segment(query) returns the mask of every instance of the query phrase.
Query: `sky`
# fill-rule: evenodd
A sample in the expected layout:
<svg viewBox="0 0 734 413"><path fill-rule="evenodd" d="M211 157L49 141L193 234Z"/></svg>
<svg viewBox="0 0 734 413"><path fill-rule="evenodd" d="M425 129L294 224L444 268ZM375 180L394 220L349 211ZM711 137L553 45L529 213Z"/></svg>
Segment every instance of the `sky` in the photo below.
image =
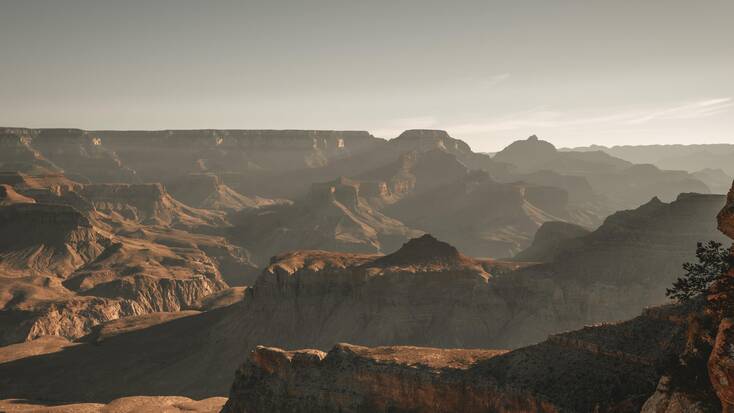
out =
<svg viewBox="0 0 734 413"><path fill-rule="evenodd" d="M444 129L479 151L497 151L514 140L535 134L560 146L734 142L734 1L728 0L437 1L429 0L322 1L56 0L0 0L0 126L73 127L88 129L186 129L195 128L367 130L379 137L393 138L406 128Z"/></svg>

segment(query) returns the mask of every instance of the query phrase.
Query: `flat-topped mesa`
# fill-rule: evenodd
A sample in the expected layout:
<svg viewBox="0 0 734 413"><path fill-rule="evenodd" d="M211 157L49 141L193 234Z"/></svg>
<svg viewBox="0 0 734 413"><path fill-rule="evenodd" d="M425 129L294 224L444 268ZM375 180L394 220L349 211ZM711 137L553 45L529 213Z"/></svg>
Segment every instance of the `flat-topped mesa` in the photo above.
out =
<svg viewBox="0 0 734 413"><path fill-rule="evenodd" d="M65 173L82 182L139 182L134 171L125 167L115 153L103 144L103 140L94 133L78 129L40 129L33 132L33 137L30 143L31 147L38 150L46 158L63 169Z"/></svg>
<svg viewBox="0 0 734 413"><path fill-rule="evenodd" d="M358 146L382 141L366 131L308 130L225 130L203 129L201 130L172 130L150 131L135 130L125 131L95 131L95 134L107 138L114 146L131 146L143 143L158 146L167 146L173 141L200 146L211 146L252 148L312 148L342 150L347 149L351 146Z"/></svg>
<svg viewBox="0 0 734 413"><path fill-rule="evenodd" d="M411 129L403 132L396 138L388 142L392 145L404 150L414 150L425 151L437 148L452 153L464 154L471 153L471 148L463 141L452 137L444 130L416 129Z"/></svg>
<svg viewBox="0 0 734 413"><path fill-rule="evenodd" d="M429 235L424 235L407 242L397 251L389 255L343 253L315 250L306 250L283 253L272 258L271 262L258 279L252 292L258 297L277 296L320 296L330 296L335 299L350 301L348 290L360 295L368 291L380 291L384 299L390 295L403 296L406 302L416 298L416 304L432 307L435 303L422 302L418 291L425 289L426 294L440 294L450 290L459 295L466 293L468 286L487 288L490 275L481 263L463 255L454 247ZM452 295L449 301L457 298ZM408 297L414 293L417 297Z"/></svg>
<svg viewBox="0 0 734 413"><path fill-rule="evenodd" d="M426 234L418 238L414 238L405 243L398 251L375 260L370 266L397 267L415 266L426 267L434 265L438 268L468 265L474 264L473 260L461 254L456 248L449 244L441 241L429 234Z"/></svg>

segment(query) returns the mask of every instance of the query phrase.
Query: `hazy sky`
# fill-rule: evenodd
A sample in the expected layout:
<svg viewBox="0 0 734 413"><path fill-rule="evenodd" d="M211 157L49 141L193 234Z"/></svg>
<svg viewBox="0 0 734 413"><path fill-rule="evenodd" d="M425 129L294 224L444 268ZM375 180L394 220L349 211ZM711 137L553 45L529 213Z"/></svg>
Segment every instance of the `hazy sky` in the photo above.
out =
<svg viewBox="0 0 734 413"><path fill-rule="evenodd" d="M734 142L734 0L486 1L208 1L0 0L0 126L75 127L90 129L247 128L365 129L388 139L408 128L439 128L469 142L475 150L493 151L516 139L535 133L559 145Z"/></svg>

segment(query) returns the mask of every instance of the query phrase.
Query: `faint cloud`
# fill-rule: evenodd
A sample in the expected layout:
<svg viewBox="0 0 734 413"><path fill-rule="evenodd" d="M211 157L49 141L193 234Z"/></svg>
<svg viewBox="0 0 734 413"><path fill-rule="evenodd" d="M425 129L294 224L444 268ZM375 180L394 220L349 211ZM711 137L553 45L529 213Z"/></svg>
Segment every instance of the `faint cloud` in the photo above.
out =
<svg viewBox="0 0 734 413"><path fill-rule="evenodd" d="M481 79L479 82L480 87L487 88L493 87L499 84L504 82L510 78L510 73L501 73L503 74L498 74L485 79Z"/></svg>
<svg viewBox="0 0 734 413"><path fill-rule="evenodd" d="M655 121L670 120L698 119L717 115L734 108L734 101L731 97L719 98L692 101L674 105L641 108L591 111L558 111L541 108L518 112L481 122L471 122L449 125L444 128L456 135L503 131L523 130L564 129L602 125L637 125Z"/></svg>
<svg viewBox="0 0 734 413"><path fill-rule="evenodd" d="M697 101L662 109L648 113L638 118L631 119L626 123L633 124L639 124L655 120L690 119L694 119L713 116L728 110L734 107L734 103L730 97L720 98Z"/></svg>

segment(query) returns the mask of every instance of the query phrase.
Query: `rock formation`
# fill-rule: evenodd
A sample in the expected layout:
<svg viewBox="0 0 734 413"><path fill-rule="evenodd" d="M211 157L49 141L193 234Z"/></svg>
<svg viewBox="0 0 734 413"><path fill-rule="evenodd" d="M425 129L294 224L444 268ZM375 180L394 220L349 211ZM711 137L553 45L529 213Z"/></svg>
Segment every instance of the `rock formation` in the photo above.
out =
<svg viewBox="0 0 734 413"><path fill-rule="evenodd" d="M113 400L108 403L76 403L40 407L44 412L57 413L107 413L111 412L120 413L147 413L164 412L177 413L181 412L196 413L219 413L226 400L222 397L214 397L202 400L193 400L185 397L175 396L131 396ZM39 412L39 406L43 406L43 402L25 400L9 399L0 401L0 410L9 413L30 413Z"/></svg>
<svg viewBox="0 0 734 413"><path fill-rule="evenodd" d="M260 197L248 197L238 193L223 183L217 175L209 173L203 174L190 174L176 178L176 179L165 184L166 189L172 194L174 198L194 208L209 209L227 211L237 211L245 209L251 209L278 204L289 203L285 200L273 200Z"/></svg>
<svg viewBox="0 0 734 413"><path fill-rule="evenodd" d="M327 353L317 350L284 351L276 348L256 347L236 374L224 412L379 412L448 412L527 411L540 412L637 411L654 390L657 376L656 367L664 363L667 357L683 349L687 324L675 316L675 310L659 309L623 323L598 326L554 336L540 344L512 351L438 349L396 346L369 348L339 343Z"/></svg>
<svg viewBox="0 0 734 413"><path fill-rule="evenodd" d="M0 397L50 398L90 401L151 392L200 398L222 394L231 382L231 369L256 345L327 350L344 340L358 346L419 345L440 348L507 348L537 342L550 334L603 320L617 319L646 305L646 298L627 286L660 240L655 229L667 225L666 247L673 253L689 248L671 246L696 237L709 238L708 228L695 224L700 210L711 216L721 198L688 195L671 204L655 204L611 218L603 227L588 236L598 248L621 251L607 264L628 263L615 269L616 278L602 272L598 281L587 280L589 272L555 274L552 267L529 267L513 271L497 263L468 258L447 244L426 235L409 242L390 256L301 251L278 255L240 302L203 313L196 313L147 326L145 321L111 328L122 332L74 345L59 343L35 357L21 357L0 364L0 377L23 377L0 385ZM456 368L434 368L402 356L400 349L391 350L395 356L388 364L371 360L381 354L354 347L354 357L319 356L304 364L283 362L283 373L252 384L247 377L263 374L258 363L239 371L231 408L269 403L284 407L300 394L314 395L302 408L347 410L360 406L374 406L374 396L359 394L372 381L412 384L393 396L409 398L417 379L427 395L455 394L445 400L477 400L480 406L488 388L509 408L537 402L561 411L626 411L639 410L658 385L659 369L686 346L689 319L683 310L665 307L649 310L630 322L609 324L550 337L546 342L481 360L460 361L468 353L448 353ZM308 381L293 394L288 380L332 371L335 362L345 373L332 381L335 390L352 398L336 398L326 390L318 390L318 380ZM638 246L636 254L626 253L624 233L645 242L647 249ZM11 350L16 354L29 354L43 337ZM48 371L69 371L67 379L49 378ZM352 364L365 362L361 375L352 375ZM455 382L468 383L456 397ZM364 377L367 382L354 382L354 377ZM287 361L289 352L275 359ZM656 261L671 260L672 254Z"/></svg>
<svg viewBox="0 0 734 413"><path fill-rule="evenodd" d="M123 317L162 311L176 311L194 306L204 297L227 287L225 280L235 285L252 283L257 272L246 251L230 244L220 236L193 233L162 226L177 226L194 229L204 227L213 230L224 221L221 215L187 207L169 196L160 185L82 185L54 178L19 175L5 175L15 186L3 185L6 202L0 208L0 228L4 234L18 234L0 239L0 276L4 282L2 290L5 295L0 302L0 324L3 328L0 340L3 344L33 339L45 335L58 335L72 339L88 334L95 325Z"/></svg>
<svg viewBox="0 0 734 413"><path fill-rule="evenodd" d="M162 184L94 184L83 186L79 193L86 198L91 201L97 211L146 225L160 225L178 228L193 229L200 227L222 226L226 223L224 217L220 213L193 208L183 204L168 194Z"/></svg>
<svg viewBox="0 0 734 413"><path fill-rule="evenodd" d="M708 193L709 189L705 184L687 172L662 170L650 164L636 165L610 155L600 150L590 151L558 151L551 143L539 139L534 135L526 140L517 141L495 155L493 160L512 164L518 168L515 172L518 178L531 174L536 174L543 171L551 171L559 174L582 177L588 181L595 193L604 197L613 210L636 207L655 195L666 201L674 199L679 193L686 192Z"/></svg>
<svg viewBox="0 0 734 413"><path fill-rule="evenodd" d="M30 145L41 153L47 159L62 169L66 175L82 182L129 183L138 181L135 171L125 166L115 153L103 145L103 141L93 133L76 129L42 129L28 131L31 137Z"/></svg>
<svg viewBox="0 0 734 413"><path fill-rule="evenodd" d="M306 197L296 200L292 205L284 204L243 211L231 218L234 225L230 232L233 239L252 253L257 263L264 264L274 255L280 252L301 249L318 249L349 252L374 253L392 250L411 237L421 233L408 227L401 222L385 215L370 206L362 194L362 183L345 178L340 178L330 182L314 184L310 192Z"/></svg>
<svg viewBox="0 0 734 413"><path fill-rule="evenodd" d="M536 262L552 262L556 257L564 248L568 248L570 240L581 239L590 233L590 231L577 225L559 221L550 221L542 224L535 234L532 244L526 249L513 257L514 260Z"/></svg>
<svg viewBox="0 0 734 413"><path fill-rule="evenodd" d="M18 194L12 186L5 184L0 184L0 206L6 206L15 204L30 203L35 203L35 200L32 198Z"/></svg>
<svg viewBox="0 0 734 413"><path fill-rule="evenodd" d="M706 184L711 190L712 193L723 194L727 193L731 183L734 177L730 176L720 169L705 168L692 173L692 176ZM732 160L734 160L734 153L732 153Z"/></svg>

